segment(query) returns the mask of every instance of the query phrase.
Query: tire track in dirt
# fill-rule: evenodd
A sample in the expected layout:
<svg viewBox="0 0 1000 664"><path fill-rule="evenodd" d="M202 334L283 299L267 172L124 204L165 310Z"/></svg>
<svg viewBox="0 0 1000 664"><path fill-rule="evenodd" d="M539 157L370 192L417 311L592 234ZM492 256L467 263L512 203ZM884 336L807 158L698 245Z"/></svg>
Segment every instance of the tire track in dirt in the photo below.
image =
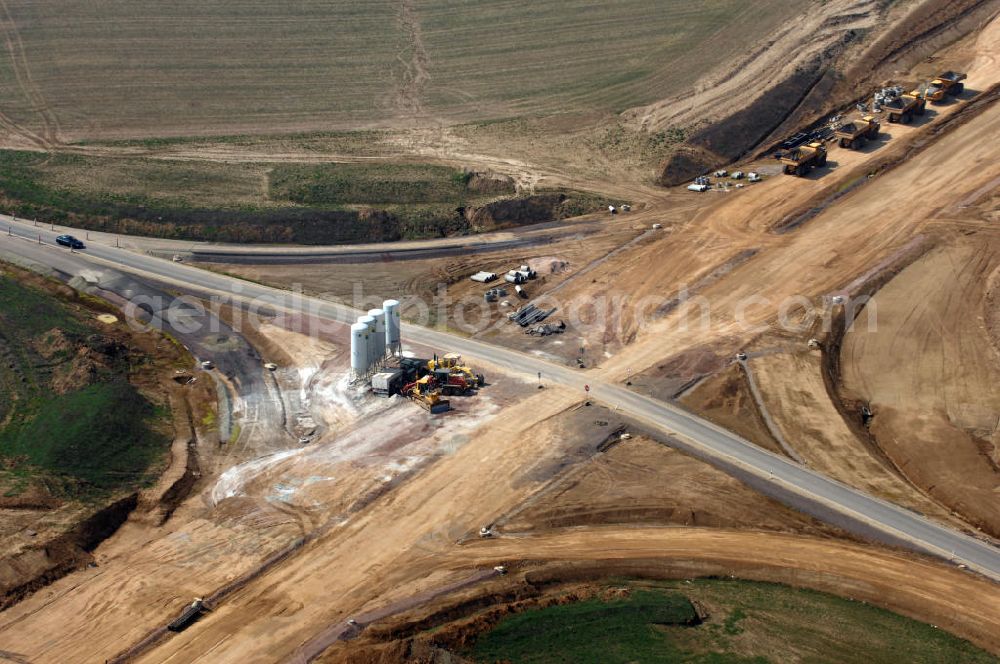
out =
<svg viewBox="0 0 1000 664"><path fill-rule="evenodd" d="M422 99L425 86L430 79L429 68L430 60L423 41L421 25L417 9L413 0L401 0L399 18L400 26L406 36L411 53L408 61L400 53L397 57L403 66L402 78L395 102L401 112L410 116L422 116L426 114Z"/></svg>
<svg viewBox="0 0 1000 664"><path fill-rule="evenodd" d="M43 125L41 134L35 132L17 124L8 116L0 113L0 124L44 148L48 148L59 143L60 126L56 116L32 78L22 39L5 0L0 0L0 37L2 37L9 55L12 68L20 91L32 106L33 110L39 115Z"/></svg>

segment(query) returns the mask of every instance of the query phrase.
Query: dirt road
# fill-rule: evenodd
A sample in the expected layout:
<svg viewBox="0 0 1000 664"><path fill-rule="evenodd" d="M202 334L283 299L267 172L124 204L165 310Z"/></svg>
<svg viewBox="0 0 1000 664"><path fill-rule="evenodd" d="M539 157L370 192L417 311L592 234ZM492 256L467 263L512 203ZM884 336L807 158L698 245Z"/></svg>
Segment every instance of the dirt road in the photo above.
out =
<svg viewBox="0 0 1000 664"><path fill-rule="evenodd" d="M942 244L903 271L876 294L879 334L868 334L854 327L848 332L843 348L844 387L848 396L868 402L874 413L871 428L881 447L910 480L945 505L962 514L991 534L1000 535L1000 507L996 498L1000 489L1000 474L996 468L1000 457L1000 395L995 388L1000 382L1000 355L988 324L987 288L1000 268L1000 235L986 226L982 230Z"/></svg>
<svg viewBox="0 0 1000 664"><path fill-rule="evenodd" d="M476 542L453 554L465 564L491 565L498 562L521 561L527 571L534 561L565 561L571 575L574 567L591 570L589 574L629 574L628 570L666 573L680 577L709 573L780 582L827 591L870 602L931 623L965 637L993 652L1000 651L1000 604L996 602L997 585L908 556L847 543L820 540L807 537L760 533L743 533L693 528L600 528L581 531L573 529L520 538Z"/></svg>

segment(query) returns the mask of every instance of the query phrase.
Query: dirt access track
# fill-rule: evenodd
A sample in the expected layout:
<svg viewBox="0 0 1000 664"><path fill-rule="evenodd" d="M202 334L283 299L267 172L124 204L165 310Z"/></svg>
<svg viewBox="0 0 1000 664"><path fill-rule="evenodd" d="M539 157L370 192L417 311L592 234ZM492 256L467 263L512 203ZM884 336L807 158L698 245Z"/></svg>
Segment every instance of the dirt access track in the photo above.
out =
<svg viewBox="0 0 1000 664"><path fill-rule="evenodd" d="M464 566L465 574L500 563L507 565L515 581L495 580L475 586L472 590L427 597L418 609L405 600L373 611L382 616L377 632L382 635L392 634L394 626L452 604L460 594L464 601L486 592L500 594L523 578L532 584L615 577L684 578L712 575L781 583L828 592L875 604L953 632L992 652L1000 651L1000 608L997 604L995 586L955 571L940 573L936 565L901 554L879 551L853 544L780 534L689 528L604 527L582 531L578 529L556 530L537 535L495 539L468 544L451 555L456 565ZM351 652L349 642L332 647L319 661L334 662L341 653ZM355 618L364 626L366 615L358 613Z"/></svg>

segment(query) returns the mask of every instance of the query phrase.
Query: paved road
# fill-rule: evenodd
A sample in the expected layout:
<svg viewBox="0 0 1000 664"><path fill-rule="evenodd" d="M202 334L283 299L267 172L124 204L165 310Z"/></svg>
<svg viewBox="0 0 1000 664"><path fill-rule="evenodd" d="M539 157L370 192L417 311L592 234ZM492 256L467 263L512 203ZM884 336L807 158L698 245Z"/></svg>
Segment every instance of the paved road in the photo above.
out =
<svg viewBox="0 0 1000 664"><path fill-rule="evenodd" d="M713 424L669 404L648 398L589 374L508 349L420 327L403 326L404 338L424 345L457 351L532 377L541 370L544 382L579 389L583 398L583 384L591 385L590 397L615 407L654 429L675 435L691 452L765 486L768 492L850 530L898 543L963 564L1000 582L1000 550L988 543L936 523L907 510L868 495L758 447ZM209 294L232 294L283 310L307 310L326 319L352 323L358 313L345 306L302 296L159 259L109 247L95 245L80 254L98 263L106 261L120 269ZM26 225L13 224L13 233L32 240L40 233L44 241L51 241L56 234ZM0 235L0 247L16 252L27 241ZM0 216L0 223L9 219Z"/></svg>
<svg viewBox="0 0 1000 664"><path fill-rule="evenodd" d="M210 311L194 307L192 303L130 274L105 264L95 265L86 252L73 252L50 244L44 245L3 236L0 240L0 259L10 252L33 264L41 264L71 277L80 275L86 283L77 286L119 304L130 301L137 306L136 314L181 341L197 360L212 360L217 376L226 378L226 388L219 397L228 399L224 417L227 431L232 428L234 413L238 415L239 437L228 449L230 454L249 458L284 449L296 441L285 429L286 419L280 392L269 382L259 354L242 336Z"/></svg>
<svg viewBox="0 0 1000 664"><path fill-rule="evenodd" d="M377 243L332 245L307 245L218 244L209 242L122 235L98 231L73 231L78 237L92 239L93 243L111 247L120 243L122 247L164 258L180 255L187 261L253 264L324 263L356 263L395 260L409 260L500 251L526 246L541 246L569 238L584 237L607 230L613 224L606 215L595 214L572 222L546 222L522 226L513 231L497 231L468 236ZM630 223L631 214L617 217L618 225ZM35 230L46 230L50 225L40 222ZM7 225L1 228L6 233Z"/></svg>

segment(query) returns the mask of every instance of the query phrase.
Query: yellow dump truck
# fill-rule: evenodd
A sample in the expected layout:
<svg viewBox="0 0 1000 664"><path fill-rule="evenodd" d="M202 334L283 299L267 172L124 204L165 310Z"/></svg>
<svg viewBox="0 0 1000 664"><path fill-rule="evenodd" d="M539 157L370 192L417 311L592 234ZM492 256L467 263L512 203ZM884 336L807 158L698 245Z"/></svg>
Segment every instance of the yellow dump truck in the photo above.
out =
<svg viewBox="0 0 1000 664"><path fill-rule="evenodd" d="M912 120L914 115L921 115L924 113L925 99L921 96L911 93L888 99L883 102L883 107L888 115L888 119L890 123L896 123L909 124Z"/></svg>
<svg viewBox="0 0 1000 664"><path fill-rule="evenodd" d="M843 125L836 130L834 135L839 141L839 145L844 148L851 149L857 149L862 147L867 140L873 140L877 138L880 132L881 126L880 122L872 116L866 116L857 122L851 122Z"/></svg>
<svg viewBox="0 0 1000 664"><path fill-rule="evenodd" d="M806 145L778 154L778 159L784 166L784 173L789 175L804 176L814 167L823 167L827 162L827 149L821 142L812 142Z"/></svg>
<svg viewBox="0 0 1000 664"><path fill-rule="evenodd" d="M926 91L926 98L934 102L939 102L948 97L956 96L960 94L964 91L964 85L963 81L967 78L967 74L952 71L948 71L941 74L931 81Z"/></svg>

